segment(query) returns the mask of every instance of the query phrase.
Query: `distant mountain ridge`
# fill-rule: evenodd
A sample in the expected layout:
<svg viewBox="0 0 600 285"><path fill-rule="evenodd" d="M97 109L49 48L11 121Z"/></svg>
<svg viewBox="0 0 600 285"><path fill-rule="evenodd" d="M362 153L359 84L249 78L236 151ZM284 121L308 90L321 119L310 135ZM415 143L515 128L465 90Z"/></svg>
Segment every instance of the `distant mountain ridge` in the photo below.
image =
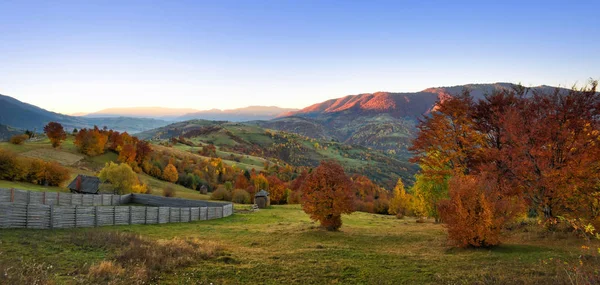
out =
<svg viewBox="0 0 600 285"><path fill-rule="evenodd" d="M226 110L214 109L189 113L177 118L177 120L182 121L197 119L221 121L226 121L239 122L257 120L269 120L281 115L282 114L297 111L298 109L275 107L277 106L248 106L248 107Z"/></svg>
<svg viewBox="0 0 600 285"><path fill-rule="evenodd" d="M6 125L14 128L34 130L38 132L42 132L44 126L49 122L53 121L61 123L68 131L74 128L90 128L96 125L100 127L106 126L109 128L120 131L126 131L131 133L135 133L163 126L168 124L168 122L161 120L138 118L123 117L103 118L96 118L76 117L52 112L30 104L22 102L14 98L0 94L0 124Z"/></svg>
<svg viewBox="0 0 600 285"><path fill-rule="evenodd" d="M83 115L85 117L122 117L145 118L172 120L185 114L198 111L197 109L189 108L177 108L155 107L117 107L113 108L109 108L94 112Z"/></svg>

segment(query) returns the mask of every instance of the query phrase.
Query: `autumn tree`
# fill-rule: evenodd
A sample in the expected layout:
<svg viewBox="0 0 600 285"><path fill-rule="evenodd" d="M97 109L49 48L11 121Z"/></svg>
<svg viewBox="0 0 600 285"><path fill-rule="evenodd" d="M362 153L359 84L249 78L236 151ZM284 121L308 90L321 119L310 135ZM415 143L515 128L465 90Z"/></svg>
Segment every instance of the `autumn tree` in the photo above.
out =
<svg viewBox="0 0 600 285"><path fill-rule="evenodd" d="M399 178L395 187L393 191L393 197L390 202L389 213L393 215L400 217L407 215L412 202L412 196L406 192L404 184L400 178Z"/></svg>
<svg viewBox="0 0 600 285"><path fill-rule="evenodd" d="M321 226L329 230L337 230L342 226L341 214L349 214L354 211L353 206L354 194L352 190L352 183L345 173L342 167L337 163L328 161L324 161L310 173L306 180L301 187L302 195L302 208L312 219L320 222Z"/></svg>
<svg viewBox="0 0 600 285"><path fill-rule="evenodd" d="M285 183L279 179L276 175L271 175L267 177L269 188L268 188L270 196L270 200L272 204L285 204L287 201L288 190Z"/></svg>
<svg viewBox="0 0 600 285"><path fill-rule="evenodd" d="M101 181L111 183L116 193L121 194L130 193L133 189L140 191L142 190L139 188L135 188L133 187L140 184L138 180L137 176L130 166L124 163L118 164L112 162L108 162L105 166L100 172L99 177Z"/></svg>
<svg viewBox="0 0 600 285"><path fill-rule="evenodd" d="M440 210L442 218L448 231L449 239L453 241L457 246L464 247L470 246L477 247L488 247L500 244L500 234L504 224L514 216L519 210L518 204L513 198L502 195L502 191L497 190L498 185L496 180L492 177L488 177L484 175L474 175L454 177L450 182L449 200L440 201Z"/></svg>
<svg viewBox="0 0 600 285"><path fill-rule="evenodd" d="M168 164L163 171L162 176L163 179L169 182L175 183L178 179L178 175L177 168L172 164Z"/></svg>
<svg viewBox="0 0 600 285"><path fill-rule="evenodd" d="M96 127L93 129L81 129L76 135L74 144L77 146L80 152L90 156L96 156L104 153L106 144L108 140L108 134L102 132Z"/></svg>
<svg viewBox="0 0 600 285"><path fill-rule="evenodd" d="M141 140L137 142L136 147L136 159L137 163L141 165L144 161L148 159L152 152L152 149L150 145L151 144L146 141Z"/></svg>
<svg viewBox="0 0 600 285"><path fill-rule="evenodd" d="M131 163L136 162L136 154L137 154L135 145L130 144L126 144L119 148L120 149L119 153L118 160L123 163Z"/></svg>
<svg viewBox="0 0 600 285"><path fill-rule="evenodd" d="M234 187L236 189L247 189L249 185L249 181L243 173L241 173L237 175L235 180Z"/></svg>
<svg viewBox="0 0 600 285"><path fill-rule="evenodd" d="M60 123L54 122L49 122L43 129L47 136L51 142L51 143L54 148L59 147L62 142L62 141L66 139L66 133L63 128L63 127Z"/></svg>

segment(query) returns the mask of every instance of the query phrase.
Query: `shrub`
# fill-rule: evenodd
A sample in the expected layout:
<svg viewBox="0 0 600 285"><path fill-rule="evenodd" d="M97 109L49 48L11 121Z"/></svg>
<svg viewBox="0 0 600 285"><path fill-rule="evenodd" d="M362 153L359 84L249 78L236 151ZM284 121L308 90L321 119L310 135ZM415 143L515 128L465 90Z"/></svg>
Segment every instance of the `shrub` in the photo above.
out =
<svg viewBox="0 0 600 285"><path fill-rule="evenodd" d="M225 187L221 186L219 186L215 191L211 193L211 198L212 200L216 200L231 201L231 194Z"/></svg>
<svg viewBox="0 0 600 285"><path fill-rule="evenodd" d="M147 193L152 191L149 191L147 185L145 184L137 184L132 187L132 193Z"/></svg>
<svg viewBox="0 0 600 285"><path fill-rule="evenodd" d="M506 222L515 212L512 205L519 204L498 194L497 186L493 181L482 176L466 176L464 177L454 178L450 181L449 190L450 199L440 202L439 209L443 223L444 221L448 230L448 237L457 245L461 247L473 246L474 247L488 247L500 244L500 238L501 230Z"/></svg>
<svg viewBox="0 0 600 285"><path fill-rule="evenodd" d="M163 196L166 197L174 197L176 196L176 192L175 189L170 186L166 186L168 187L163 188Z"/></svg>
<svg viewBox="0 0 600 285"><path fill-rule="evenodd" d="M125 272L124 268L119 265L114 263L111 261L102 261L98 264L94 265L89 268L88 273L88 278L96 283L97 282L107 282L112 280L117 279L123 276Z"/></svg>
<svg viewBox="0 0 600 285"><path fill-rule="evenodd" d="M287 204L300 204L301 198L301 192L299 191L294 191L290 190L288 195L287 198Z"/></svg>
<svg viewBox="0 0 600 285"><path fill-rule="evenodd" d="M28 135L23 134L21 135L15 135L10 138L10 143L17 145L20 145L24 143L29 137Z"/></svg>
<svg viewBox="0 0 600 285"><path fill-rule="evenodd" d="M0 150L0 179L5 180L15 180L17 176L15 170L18 164L16 155L14 153L1 149Z"/></svg>
<svg viewBox="0 0 600 285"><path fill-rule="evenodd" d="M242 204L247 204L251 203L251 198L250 194L246 191L242 189L237 189L233 191L231 202Z"/></svg>
<svg viewBox="0 0 600 285"><path fill-rule="evenodd" d="M70 178L70 173L68 169L62 166L55 162L44 162L44 172L43 185L55 186L59 186L65 182Z"/></svg>
<svg viewBox="0 0 600 285"><path fill-rule="evenodd" d="M376 199L374 202L374 213L378 214L382 214L384 215L388 214L389 206L389 200L380 198L381 199Z"/></svg>

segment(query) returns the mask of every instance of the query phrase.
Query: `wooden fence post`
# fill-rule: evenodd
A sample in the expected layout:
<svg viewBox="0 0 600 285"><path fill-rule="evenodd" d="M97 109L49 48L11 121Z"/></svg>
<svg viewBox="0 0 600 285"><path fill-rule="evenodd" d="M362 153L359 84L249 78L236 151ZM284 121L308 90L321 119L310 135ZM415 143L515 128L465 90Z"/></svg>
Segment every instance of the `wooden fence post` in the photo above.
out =
<svg viewBox="0 0 600 285"><path fill-rule="evenodd" d="M30 198L31 194L31 191L27 191L27 203L25 204L30 204L30 202L31 196Z"/></svg>
<svg viewBox="0 0 600 285"><path fill-rule="evenodd" d="M191 222L192 220L192 208L189 208L189 217L188 222Z"/></svg>
<svg viewBox="0 0 600 285"><path fill-rule="evenodd" d="M148 223L148 207L143 207L145 208L144 211L145 209L144 220L144 225L147 225Z"/></svg>
<svg viewBox="0 0 600 285"><path fill-rule="evenodd" d="M77 226L77 205L75 205L74 210L74 228L78 227Z"/></svg>
<svg viewBox="0 0 600 285"><path fill-rule="evenodd" d="M182 222L182 208L179 208L179 222Z"/></svg>
<svg viewBox="0 0 600 285"><path fill-rule="evenodd" d="M29 218L29 214L28 216L29 210L29 204L26 204L25 207L25 228L28 228L29 224L28 222ZM28 193L30 193L29 191Z"/></svg>
<svg viewBox="0 0 600 285"><path fill-rule="evenodd" d="M113 206L113 225L116 225L116 206Z"/></svg>
<svg viewBox="0 0 600 285"><path fill-rule="evenodd" d="M129 208L129 225L133 224L132 223L132 206L127 207Z"/></svg>
<svg viewBox="0 0 600 285"><path fill-rule="evenodd" d="M171 221L171 207L168 207L168 223L172 222Z"/></svg>
<svg viewBox="0 0 600 285"><path fill-rule="evenodd" d="M98 206L95 206L94 209L94 227L98 227Z"/></svg>
<svg viewBox="0 0 600 285"><path fill-rule="evenodd" d="M54 205L51 204L50 207L50 223L49 228L52 229L54 228Z"/></svg>
<svg viewBox="0 0 600 285"><path fill-rule="evenodd" d="M57 192L57 196L56 205L60 205L60 192Z"/></svg>

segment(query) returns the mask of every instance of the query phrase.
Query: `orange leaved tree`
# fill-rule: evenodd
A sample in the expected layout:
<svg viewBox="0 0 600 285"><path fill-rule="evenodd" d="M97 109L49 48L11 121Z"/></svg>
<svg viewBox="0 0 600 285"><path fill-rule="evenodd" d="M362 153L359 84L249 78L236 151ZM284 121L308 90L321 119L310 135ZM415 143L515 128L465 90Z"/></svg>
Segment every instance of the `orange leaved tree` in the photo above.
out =
<svg viewBox="0 0 600 285"><path fill-rule="evenodd" d="M62 141L66 139L66 133L63 128L63 127L60 123L54 122L50 122L44 127L44 131L51 142L53 147L55 148L59 146L62 142Z"/></svg>
<svg viewBox="0 0 600 285"><path fill-rule="evenodd" d="M351 214L354 210L353 206L354 194L352 188L352 183L345 173L343 169L339 164L329 161L323 161L320 165L310 173L301 187L302 197L302 209L314 220L319 221L322 227L332 231L339 229L342 225L341 214Z"/></svg>
<svg viewBox="0 0 600 285"><path fill-rule="evenodd" d="M177 181L178 179L178 173L176 167L172 164L168 164L163 171L162 176L163 179L165 180L173 183Z"/></svg>
<svg viewBox="0 0 600 285"><path fill-rule="evenodd" d="M504 195L495 178L483 175L456 176L450 180L449 191L450 199L439 202L439 210L443 221L448 230L448 238L461 247L487 247L499 244L503 225L521 210L515 196Z"/></svg>

